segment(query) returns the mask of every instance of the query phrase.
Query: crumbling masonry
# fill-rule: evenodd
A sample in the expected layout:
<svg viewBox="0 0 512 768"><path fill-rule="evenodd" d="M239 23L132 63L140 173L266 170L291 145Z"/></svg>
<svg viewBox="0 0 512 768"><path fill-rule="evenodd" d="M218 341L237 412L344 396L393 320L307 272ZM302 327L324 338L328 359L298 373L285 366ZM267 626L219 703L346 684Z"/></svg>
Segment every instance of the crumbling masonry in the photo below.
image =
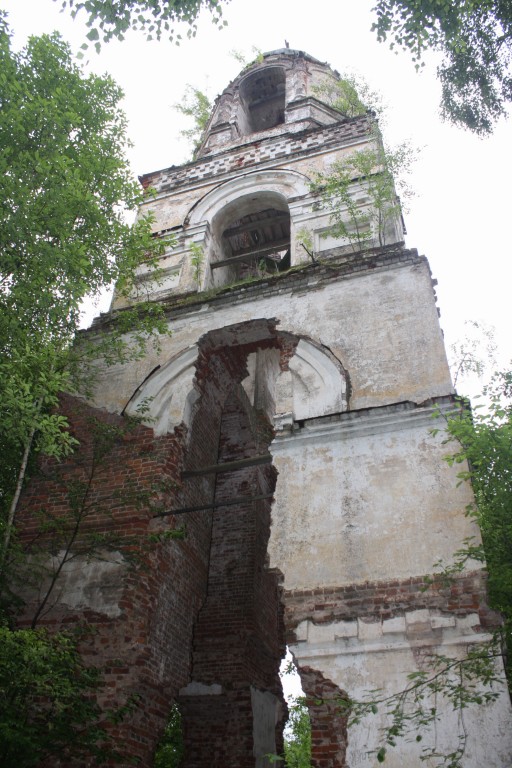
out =
<svg viewBox="0 0 512 768"><path fill-rule="evenodd" d="M70 489L78 479L87 484L87 510L80 535L103 533L106 548L101 559L79 554L66 565L44 611L44 623L58 628L84 621L96 631L82 640L85 659L105 668L104 703L117 704L136 693L139 706L115 731L128 754L148 767L172 705L177 703L183 716L186 768L265 768L270 753L280 753L286 712L278 672L287 643L293 652L311 710L314 768L373 767L381 714L348 729L341 701L379 687L389 694L403 689L408 673L424 668L433 651L459 656L486 639L494 618L486 608L483 575L477 564L448 585L432 576L437 560L449 562L466 537L478 535L464 511L471 498L469 486L456 484L456 469L446 464L442 436L431 433L433 413L453 407L453 395L428 262L404 245L401 217L394 215L363 249L329 232L330 214L311 190L310 180L338 160L378 142L367 115L346 118L325 102L320 86L338 77L328 67L300 51L272 51L241 73L217 100L194 162L142 176L143 187L155 190L141 209L153 212L155 235L169 242L161 261L163 280L153 284L151 272L141 268L139 284L164 306L172 334L137 362L101 369L93 401L63 397L63 407L81 444L80 451L57 468L49 462L26 490L21 517L22 536L31 539L41 507L66 516ZM452 748L463 726L468 736L463 766L473 768L510 766L509 699L504 691L493 704L460 714L447 707L435 729L426 728L422 743L403 741L386 757L389 768L418 766L423 745ZM108 452L95 464L91 421L120 429ZM107 334L129 300L116 297L111 312L96 321L89 334ZM351 194L360 211L372 216L364 179L354 179ZM145 404L144 423L126 429L126 416L135 416ZM41 597L30 593L26 616Z"/></svg>

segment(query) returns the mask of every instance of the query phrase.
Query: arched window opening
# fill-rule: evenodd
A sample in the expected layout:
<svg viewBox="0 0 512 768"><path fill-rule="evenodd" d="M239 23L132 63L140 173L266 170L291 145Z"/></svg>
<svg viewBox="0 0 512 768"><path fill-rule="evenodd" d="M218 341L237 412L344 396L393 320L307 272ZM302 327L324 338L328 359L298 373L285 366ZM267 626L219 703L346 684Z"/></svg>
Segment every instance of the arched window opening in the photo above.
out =
<svg viewBox="0 0 512 768"><path fill-rule="evenodd" d="M221 285L246 279L263 277L287 270L290 266L290 216L287 204L276 195L268 194L239 200L218 220L217 241L220 246L221 258L211 263L211 269L215 271L214 284Z"/></svg>
<svg viewBox="0 0 512 768"><path fill-rule="evenodd" d="M280 67L268 67L250 74L240 85L240 98L245 117L247 133L263 131L284 123L286 82L285 71Z"/></svg>
<svg viewBox="0 0 512 768"><path fill-rule="evenodd" d="M274 208L269 208L245 216L232 222L223 233L223 243L227 252L231 254L229 261L237 264L237 279L262 276L285 270L290 267L290 217L288 212L278 210Z"/></svg>

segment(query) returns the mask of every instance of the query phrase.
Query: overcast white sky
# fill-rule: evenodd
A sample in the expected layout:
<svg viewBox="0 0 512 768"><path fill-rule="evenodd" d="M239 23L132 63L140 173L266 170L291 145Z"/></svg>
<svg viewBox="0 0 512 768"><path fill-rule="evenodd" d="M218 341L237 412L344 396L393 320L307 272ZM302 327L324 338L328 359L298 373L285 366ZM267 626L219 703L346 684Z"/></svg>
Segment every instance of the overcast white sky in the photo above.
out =
<svg viewBox="0 0 512 768"><path fill-rule="evenodd" d="M421 74L417 74L407 54L394 54L370 32L373 0L320 0L302 5L296 0L233 0L223 7L228 26L220 32L212 26L208 13L200 19L197 37L177 47L168 42L146 42L141 34L130 33L124 43L113 42L104 47L99 56L92 52L86 67L97 72L109 72L124 89L130 136L134 144L131 154L132 169L137 175L186 161L190 150L178 136L185 120L171 108L179 100L188 82L207 90L214 98L242 68L230 53L234 49L241 51L250 59L254 57L253 45L262 52L284 47L286 39L292 48L303 50L342 72L354 71L364 76L370 85L381 92L388 107L386 134L389 144L408 139L423 150L410 178L416 193L406 214L407 243L429 258L433 275L440 282L437 290L442 324L448 345L464 333L464 320L475 319L494 325L502 361L512 359L512 343L509 332L509 314L512 268L508 224L512 216L510 188L512 173L511 122L501 121L492 137L483 140L439 120L439 90L433 58ZM0 0L0 8L8 10L17 48L22 45L28 35L58 30L77 52L87 32L82 22L71 20L68 12L59 12L60 3L49 0Z"/></svg>

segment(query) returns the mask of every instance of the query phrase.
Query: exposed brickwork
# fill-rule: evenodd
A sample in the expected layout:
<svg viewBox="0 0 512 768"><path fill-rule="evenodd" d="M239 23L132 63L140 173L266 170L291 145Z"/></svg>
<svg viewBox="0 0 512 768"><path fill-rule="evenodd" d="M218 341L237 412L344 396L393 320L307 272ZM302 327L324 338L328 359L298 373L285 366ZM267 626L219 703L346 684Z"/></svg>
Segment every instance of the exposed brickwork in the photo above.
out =
<svg viewBox="0 0 512 768"><path fill-rule="evenodd" d="M217 768L229 765L245 768L254 768L252 722L252 713L250 689L246 686L241 686L218 695L190 696L180 696L180 708L183 715L185 748L185 766L211 766Z"/></svg>
<svg viewBox="0 0 512 768"><path fill-rule="evenodd" d="M289 160L296 156L306 156L321 149L354 143L368 138L368 121L365 116L355 118L318 129L270 137L259 141L253 142L248 146L239 146L179 167L172 167L139 177L144 188L154 188L159 194L173 191L184 185L189 186L213 178L220 181L223 175L238 173L256 166L263 168L267 162L272 167L281 159Z"/></svg>
<svg viewBox="0 0 512 768"><path fill-rule="evenodd" d="M271 465L250 466L238 471L181 478L180 472L265 453L273 434L267 420L252 408L240 383L246 375L247 354L260 348L280 346L274 323L245 324L225 335L207 334L200 346L196 384L199 394L189 434L180 428L172 435L156 438L151 429L137 424L128 428L124 418L93 409L66 395L61 403L82 448L60 465L48 460L26 489L19 518L22 542L29 545L38 531L40 510L72 520L71 504L78 487L86 489L87 514L72 545L74 553L86 550L89 534L105 534L108 547L124 554L115 583L117 602L107 614L91 595L87 604L71 600L68 582L62 581L55 604L50 600L40 622L55 630L82 623L94 630L83 639L81 647L85 660L105 670L101 704L115 708L135 694L139 702L133 714L110 730L115 739L142 766L151 766L155 745L162 731L172 702L178 700L182 709L186 743L186 768L227 765L254 766L254 747L252 689L274 696L276 720L275 750L282 751L282 730L285 711L278 671L284 652L284 624L277 575L266 570L266 551L270 530L270 498L212 510L208 504L238 497L271 496L277 475ZM222 686L221 696L178 695L191 681ZM107 451L98 459L94 424L117 431ZM184 524L187 532L183 540L160 541L154 536ZM206 509L190 514L155 517L159 512L204 504ZM52 533L37 537L39 549L60 550ZM37 608L35 599L27 607L21 623L29 623ZM289 356L297 342L291 338L282 344Z"/></svg>
<svg viewBox="0 0 512 768"><path fill-rule="evenodd" d="M311 758L312 768L344 768L346 764L347 732L347 711L342 702L347 699L347 695L336 684L324 677L322 673L309 667L305 666L298 669L303 689L306 695L306 703L309 713L311 724Z"/></svg>
<svg viewBox="0 0 512 768"><path fill-rule="evenodd" d="M270 531L270 498L229 506L218 506L212 513L207 597L199 613L194 632L192 662L192 685L213 687L214 693L198 693L189 687L183 691L178 701L183 715L185 743L185 768L222 767L229 764L249 768L254 766L253 714L250 686L272 694L278 702L283 700L278 673L280 660L284 654L284 633L277 577L265 570L266 549ZM197 441L203 442L204 422L214 421L219 426L216 461L222 463L258 455L267 451L272 432L263 417L252 409L239 382L246 374L246 355L263 345L275 346L276 340L272 325L258 329L255 324L245 324L224 334L208 334L202 342L197 372L197 385L203 396L191 430L191 454ZM275 470L269 465L244 468L219 474L210 489L210 501L219 504L224 500L272 494L275 484ZM285 707L281 704L276 731L276 750L282 749L282 723Z"/></svg>
<svg viewBox="0 0 512 768"><path fill-rule="evenodd" d="M493 628L499 624L499 617L488 608L486 600L486 586L484 576L481 571L455 577L449 584L441 575L427 578L420 577L382 582L369 582L341 587L329 587L284 593L285 617L289 643L295 639L294 630L300 622L308 619L317 624L326 624L336 621L347 621L364 618L382 620L401 615L406 611L422 609L434 609L457 616L464 616L471 613L479 614L482 628Z"/></svg>
<svg viewBox="0 0 512 768"><path fill-rule="evenodd" d="M61 464L45 462L39 475L33 478L24 495L18 520L21 542L28 547L40 523L40 511L65 517L70 515L70 492L80 483L89 485L87 504L90 509L74 547L85 545L88 533L115 535L111 545L130 557L129 565L119 565L118 579L121 585L117 614L108 615L95 608L93 595L88 606L66 604L66 581L62 582L41 617L40 624L57 629L83 624L92 630L82 639L81 648L85 661L103 668L105 682L100 702L107 707L117 707L135 695L138 701L134 714L111 730L119 746L144 766L151 765L155 744L164 727L172 700L189 678L192 623L205 593L209 537L208 519L198 515L187 518L187 534L184 540L155 541L150 536L177 526L182 520L170 518L155 521L155 510L177 504L183 457L183 436L178 429L177 434L155 439L151 429L139 425L125 433L126 420L88 407L65 395L62 406L81 445L80 451ZM91 474L94 445L91 428L93 422L120 428L120 433L95 472ZM27 607L20 623L30 623L38 606L34 599ZM47 534L46 545L52 550L54 536ZM38 546L44 544L39 536Z"/></svg>

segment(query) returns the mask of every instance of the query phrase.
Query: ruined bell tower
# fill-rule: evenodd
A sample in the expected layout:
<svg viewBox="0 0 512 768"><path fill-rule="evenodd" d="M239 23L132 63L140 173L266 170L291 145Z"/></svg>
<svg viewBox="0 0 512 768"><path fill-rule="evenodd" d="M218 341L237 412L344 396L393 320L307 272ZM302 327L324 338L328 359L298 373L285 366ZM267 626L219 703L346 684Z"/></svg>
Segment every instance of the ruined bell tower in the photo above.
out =
<svg viewBox="0 0 512 768"><path fill-rule="evenodd" d="M457 485L457 470L446 463L442 434L432 434L433 416L453 409L454 399L428 262L404 244L403 222L394 200L376 222L368 177L353 175L349 203L336 214L348 222L343 234L333 234L331 213L311 181L354 154L380 145L370 115L345 116L324 96L339 77L328 66L302 52L284 49L270 52L244 70L217 99L193 162L146 174L140 181L150 191L140 213L153 213L155 235L166 243L158 281L142 266L137 289L164 307L172 334L137 362L100 369L95 397L85 407L116 421L145 409L145 421L117 451L111 482L167 480L160 507L120 508L114 513L119 534L135 529L144 547L145 568L137 576L122 555L101 568L79 558L80 575L64 569L62 590L48 620L63 626L71 615L96 626L90 651L105 660L112 698L136 691L142 703L127 724L117 726L142 766L148 766L172 704L182 711L186 768L267 768L270 754L280 753L286 712L278 672L287 644L293 653L309 705L312 724L312 765L316 768L373 767L383 712L349 729L339 702L378 688L390 695L406 686L408 674L425 669L433 652L458 657L487 638L491 621L481 567L476 562L447 586L435 576L435 562L449 563L466 538L479 535L464 509L472 499L469 485ZM465 738L464 768L502 768L510 764L509 699L504 689L492 704L460 713L441 700L435 704L443 712L435 727L426 727L421 743L405 739L387 754L389 768L419 766L424 745L447 751ZM89 333L107 335L121 312L138 298L115 297L111 312L97 321ZM354 209L366 229L365 241L350 236ZM24 498L27 515L41 488ZM165 538L165 531L183 528L183 538Z"/></svg>

